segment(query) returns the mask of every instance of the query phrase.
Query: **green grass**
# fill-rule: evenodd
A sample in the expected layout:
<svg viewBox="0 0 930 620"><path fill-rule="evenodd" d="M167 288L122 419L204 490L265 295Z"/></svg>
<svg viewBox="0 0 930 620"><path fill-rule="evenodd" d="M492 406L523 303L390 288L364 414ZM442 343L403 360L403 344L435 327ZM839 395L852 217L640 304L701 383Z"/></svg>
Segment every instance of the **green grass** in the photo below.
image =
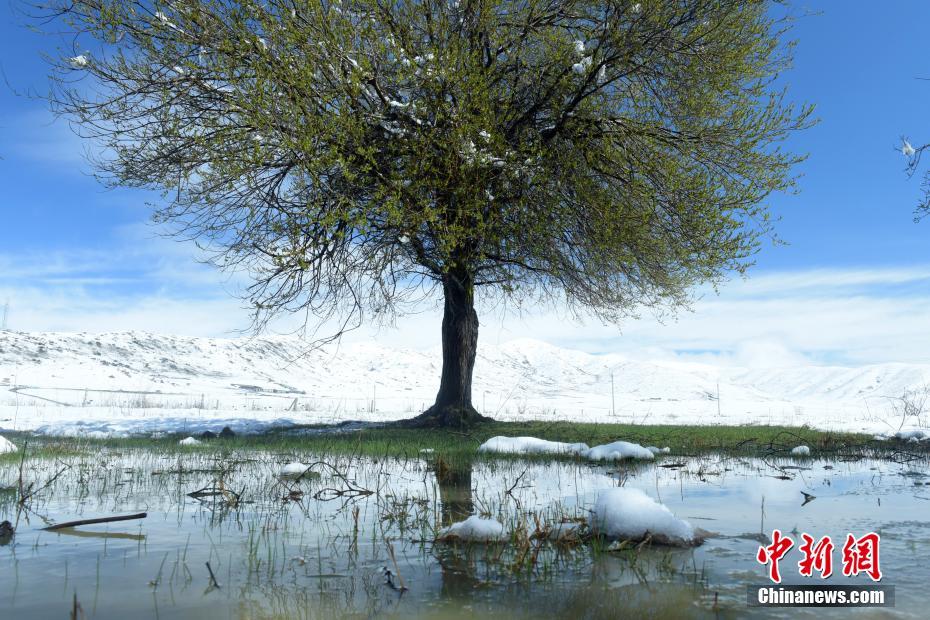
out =
<svg viewBox="0 0 930 620"><path fill-rule="evenodd" d="M350 433L331 435L310 435L299 437L284 435L268 435L248 441L260 441L272 448L276 445L341 454L361 454L369 456L416 456L422 448L432 448L436 453L451 457L474 455L478 446L492 436L531 436L556 441L585 443L595 445L621 440L662 447L669 446L674 454L698 454L714 452L740 453L749 455L804 444L810 445L814 449L835 449L841 446L860 445L872 439L863 435L830 433L808 429L767 426L688 426L531 422L522 423L498 422L465 432L454 431L390 428L376 428Z"/></svg>
<svg viewBox="0 0 930 620"><path fill-rule="evenodd" d="M618 440L627 440L645 445L670 446L673 455L695 455L711 453L752 456L786 453L792 447L803 444L811 447L813 455L867 452L880 457L883 452L891 452L901 446L895 442L877 442L867 435L818 431L804 427L758 426L698 426L607 424L559 422L496 422L467 431L410 429L392 427L372 428L356 431L341 431L314 426L223 440L209 440L196 447L177 446L178 437L105 439L55 439L16 434L7 436L20 446L28 439L32 455L52 458L70 456L102 447L113 449L154 449L166 451L226 451L236 449L259 449L283 453L315 453L333 455L360 455L372 457L419 457L421 449L429 448L448 461L475 459L477 446L494 435L520 436L525 435L564 442L584 442L592 446ZM16 454L0 455L0 462L19 460Z"/></svg>
<svg viewBox="0 0 930 620"><path fill-rule="evenodd" d="M70 457L86 455L93 447L88 440L65 438L32 437L28 434L4 432L4 436L14 442L21 449L14 453L0 454L0 464L19 463L22 459L22 449L24 445L28 445L28 454L30 458L66 459Z"/></svg>

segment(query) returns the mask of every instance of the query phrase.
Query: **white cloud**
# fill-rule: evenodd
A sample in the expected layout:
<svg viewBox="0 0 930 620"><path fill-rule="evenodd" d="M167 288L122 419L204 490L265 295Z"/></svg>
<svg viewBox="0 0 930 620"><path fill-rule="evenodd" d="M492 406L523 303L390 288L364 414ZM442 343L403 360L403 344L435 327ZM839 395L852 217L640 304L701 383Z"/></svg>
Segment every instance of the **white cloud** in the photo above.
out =
<svg viewBox="0 0 930 620"><path fill-rule="evenodd" d="M648 314L617 327L590 321L579 323L553 309L516 316L486 309L481 312L481 342L496 343L529 336L560 346L596 352L620 352L636 358L683 359L760 367L815 363L861 364L894 361L908 362L927 361L930 348L930 289L930 265L873 269L823 269L760 273L749 280L736 279L721 289L720 295L705 291L692 307L661 323ZM190 335L234 336L249 328L249 312L233 294L241 290L242 281L195 262L191 246L153 237L149 228L126 230L126 248L105 252L62 252L49 257L0 255L0 302L11 300L10 328L29 331L102 331L134 329ZM386 345L421 348L439 346L440 305L430 304L417 314L399 319L396 328L365 327L347 335L349 341L374 338ZM300 317L286 317L272 326L276 332L294 331L300 324ZM330 333L325 326L317 334Z"/></svg>
<svg viewBox="0 0 930 620"><path fill-rule="evenodd" d="M119 296L103 299L89 295L79 287L58 288L51 290L0 287L0 303L6 299L10 304L9 328L21 331L105 332L110 331L139 330L183 335L236 336L248 323L240 302L232 297L221 297L190 299L161 297L157 295Z"/></svg>
<svg viewBox="0 0 930 620"><path fill-rule="evenodd" d="M855 268L844 269L830 268L820 268L786 272L780 272L756 274L746 279L732 281L727 288L730 295L752 296L767 293L787 294L813 290L846 290L867 286L889 286L930 282L930 266L907 266L903 267L873 268L869 269Z"/></svg>
<svg viewBox="0 0 930 620"><path fill-rule="evenodd" d="M930 333L925 329L930 319L930 291L923 285L930 276L930 268L796 272L764 274L755 281L734 281L722 289L720 295L708 294L694 303L693 308L662 324L649 317L626 322L620 329L593 324L575 326L556 316L535 316L520 322L511 320L484 326L484 335L496 331L498 340L544 333L553 343L596 351L615 351L654 358L664 356L691 357L758 366L784 364L801 356L812 362L858 364L891 361L927 361L930 348ZM888 290L888 285L907 285L904 290Z"/></svg>
<svg viewBox="0 0 930 620"><path fill-rule="evenodd" d="M514 316L491 311L481 312L481 342L499 343L516 338L536 338L561 346L595 352L617 352L641 359L680 359L755 367L774 367L813 363L857 365L884 362L927 362L930 349L930 290L924 286L930 277L930 267L915 266L907 268L793 271L764 273L754 279L734 281L722 288L719 296L708 291L691 308L661 322L647 313L616 326L605 326L595 321L575 322L565 313L551 310ZM394 346L430 347L439 345L440 310L437 304L416 316L399 319L397 329L362 329L347 336L349 340L374 338Z"/></svg>

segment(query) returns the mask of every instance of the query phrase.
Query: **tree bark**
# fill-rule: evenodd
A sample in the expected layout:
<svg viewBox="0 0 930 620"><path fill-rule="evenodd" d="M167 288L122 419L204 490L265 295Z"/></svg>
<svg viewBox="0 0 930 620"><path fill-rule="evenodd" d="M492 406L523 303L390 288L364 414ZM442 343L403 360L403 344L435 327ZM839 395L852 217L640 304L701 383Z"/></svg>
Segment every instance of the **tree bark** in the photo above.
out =
<svg viewBox="0 0 930 620"><path fill-rule="evenodd" d="M477 349L479 323L477 313L474 307L474 279L464 270L450 271L443 279L444 307L442 326L442 343L443 361L440 387L434 404L422 414L409 421L412 426L466 427L491 419L478 413L472 405L472 378Z"/></svg>

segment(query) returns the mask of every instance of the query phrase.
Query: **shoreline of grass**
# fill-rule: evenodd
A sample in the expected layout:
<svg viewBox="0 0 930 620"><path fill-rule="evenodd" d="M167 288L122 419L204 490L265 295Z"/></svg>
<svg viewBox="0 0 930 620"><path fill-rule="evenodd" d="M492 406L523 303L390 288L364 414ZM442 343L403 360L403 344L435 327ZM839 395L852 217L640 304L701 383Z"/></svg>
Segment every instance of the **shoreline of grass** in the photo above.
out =
<svg viewBox="0 0 930 620"><path fill-rule="evenodd" d="M275 452L317 453L323 455L411 458L423 456L425 449L448 460L509 457L476 453L478 446L491 436L531 436L554 441L583 442L592 446L622 440L671 449L671 456L696 456L714 453L735 456L786 456L794 446L808 445L813 456L856 456L891 457L902 452L928 454L930 447L896 441L878 441L866 434L816 430L808 427L764 426L720 426L652 425L530 421L526 422L495 422L465 431L432 429L412 429L395 426L367 426L353 430L342 426L312 426L277 429L254 435L239 435L230 439L207 439L200 446L187 447L178 445L179 435L174 434L161 437L87 438L41 436L18 432L5 434L20 447L28 441L30 456L58 456L69 453L90 451L96 448L123 449L157 449L167 451L198 451L263 450ZM521 458L544 460L571 458L550 455L512 455ZM0 462L20 459L19 453L0 455Z"/></svg>

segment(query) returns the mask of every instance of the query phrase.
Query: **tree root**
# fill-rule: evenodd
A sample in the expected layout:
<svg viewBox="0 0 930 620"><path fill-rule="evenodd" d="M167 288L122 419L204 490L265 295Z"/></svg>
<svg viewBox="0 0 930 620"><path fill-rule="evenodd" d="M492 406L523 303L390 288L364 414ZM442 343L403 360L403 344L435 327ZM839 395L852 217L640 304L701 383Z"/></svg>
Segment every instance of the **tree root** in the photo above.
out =
<svg viewBox="0 0 930 620"><path fill-rule="evenodd" d="M493 418L481 415L474 407L455 405L433 405L421 414L413 418L398 421L395 425L405 428L442 428L463 429L472 428L484 424L494 422Z"/></svg>

